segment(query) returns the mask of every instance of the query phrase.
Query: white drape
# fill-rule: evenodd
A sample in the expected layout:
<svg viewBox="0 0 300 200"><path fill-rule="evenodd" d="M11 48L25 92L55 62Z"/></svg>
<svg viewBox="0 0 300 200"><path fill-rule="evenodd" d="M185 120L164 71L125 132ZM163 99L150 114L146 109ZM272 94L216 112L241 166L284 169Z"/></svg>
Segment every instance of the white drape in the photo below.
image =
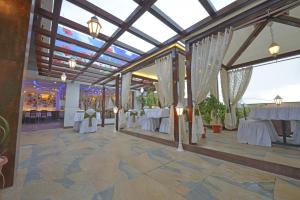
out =
<svg viewBox="0 0 300 200"><path fill-rule="evenodd" d="M131 81L132 74L130 73L128 73L122 76L121 100L122 99L121 103L122 109L119 110L119 128L125 128L126 126L126 117L124 111L125 110L129 107L128 102L129 104L129 96Z"/></svg>
<svg viewBox="0 0 300 200"><path fill-rule="evenodd" d="M154 85L157 92L158 99L162 108L165 107L166 107L166 105L165 101L164 96L161 95L160 86L159 85L160 83L159 82L155 82Z"/></svg>
<svg viewBox="0 0 300 200"><path fill-rule="evenodd" d="M184 100L185 88L185 73L186 69L185 62L185 56L181 54L180 53L178 57L179 61L179 68L178 72L179 76L178 91L178 101L179 103L180 101L183 106L185 104ZM179 121L181 129L182 142L184 143L188 143L189 139L188 138L188 134L185 130L185 123L184 116L182 116L180 121Z"/></svg>
<svg viewBox="0 0 300 200"><path fill-rule="evenodd" d="M218 90L218 73L217 76L211 79L210 84L210 95L212 95L216 97L218 99L219 99Z"/></svg>
<svg viewBox="0 0 300 200"><path fill-rule="evenodd" d="M218 34L207 37L200 41L192 45L192 53L191 74L192 92L193 108L192 137L192 143L197 143L200 138L200 134L204 133L204 129L202 120L201 116L195 116L195 106L204 100L209 92L211 80L216 77L221 67L222 62L232 36L232 28L227 28L224 33L219 32Z"/></svg>
<svg viewBox="0 0 300 200"><path fill-rule="evenodd" d="M122 87L121 91L122 103L122 108L127 109L129 107L128 102L129 104L129 100L130 94L129 96L131 81L132 73L130 73L132 72L128 73L122 76Z"/></svg>
<svg viewBox="0 0 300 200"><path fill-rule="evenodd" d="M157 69L158 82L158 86L160 94L160 99L164 102L165 106L170 106L170 115L169 120L170 118L169 127L169 135L171 140L174 140L174 116L173 95L173 86L172 82L173 82L172 61L172 56L168 55L154 61Z"/></svg>
<svg viewBox="0 0 300 200"><path fill-rule="evenodd" d="M251 77L253 68L251 67L247 67L249 68L245 68L229 71L227 71L223 69L221 71L221 82L222 88L223 100L227 108L228 112L226 112L225 117L224 124L225 122L225 128L229 129L233 129L237 128L236 110L236 106L237 102L241 99L247 88L249 84Z"/></svg>

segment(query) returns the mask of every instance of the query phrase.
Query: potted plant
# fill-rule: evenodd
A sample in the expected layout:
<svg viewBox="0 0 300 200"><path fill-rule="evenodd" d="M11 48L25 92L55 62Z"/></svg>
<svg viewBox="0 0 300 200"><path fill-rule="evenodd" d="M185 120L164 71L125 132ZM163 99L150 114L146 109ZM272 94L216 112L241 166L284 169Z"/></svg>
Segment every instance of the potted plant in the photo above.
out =
<svg viewBox="0 0 300 200"><path fill-rule="evenodd" d="M5 118L1 116L0 117L0 174L2 175L3 181L3 189L5 185L5 179L2 173L2 169L4 165L8 162L8 158L2 154L6 153L8 142L10 131L9 125Z"/></svg>
<svg viewBox="0 0 300 200"><path fill-rule="evenodd" d="M224 121L226 109L226 106L220 102L217 98L212 95L209 97L207 97L204 101L199 104L199 111L200 111L204 121L211 126L214 133L220 133L222 129L223 126L222 123Z"/></svg>

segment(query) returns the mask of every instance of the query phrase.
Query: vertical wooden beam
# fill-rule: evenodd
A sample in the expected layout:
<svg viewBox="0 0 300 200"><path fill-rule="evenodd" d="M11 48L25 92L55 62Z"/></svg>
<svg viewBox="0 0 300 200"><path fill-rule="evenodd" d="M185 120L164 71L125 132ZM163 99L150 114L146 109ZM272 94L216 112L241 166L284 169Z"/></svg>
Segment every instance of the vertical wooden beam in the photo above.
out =
<svg viewBox="0 0 300 200"><path fill-rule="evenodd" d="M119 85L120 77L117 75L115 78L115 106L119 108ZM118 125L119 117L117 113L116 118L116 123L115 121L116 130L119 130L118 126L120 125Z"/></svg>
<svg viewBox="0 0 300 200"><path fill-rule="evenodd" d="M186 47L188 47L186 50L186 66L187 84L187 93L188 97L187 102L188 106L187 107L188 121L189 139L189 144L193 143L192 142L191 140L192 138L192 113L193 109L192 98L191 79L191 65L192 51L190 45L191 44L186 44Z"/></svg>
<svg viewBox="0 0 300 200"><path fill-rule="evenodd" d="M175 47L172 51L172 64L173 78L172 82L173 86L173 97L174 115L174 138L178 143L179 137L178 120L178 115L176 111L176 107L178 103L178 82L179 64L179 60L178 51Z"/></svg>
<svg viewBox="0 0 300 200"><path fill-rule="evenodd" d="M135 99L135 92L133 91L131 91L132 99L132 109L134 109Z"/></svg>
<svg viewBox="0 0 300 200"><path fill-rule="evenodd" d="M1 31L0 38L0 91L1 95L0 100L0 116L2 116L9 125L10 129L9 136L5 143L0 145L0 155L8 157L8 162L4 165L2 170L5 180L5 187L9 187L13 185L14 181L14 176L16 168L15 162L18 156L18 133L20 130L22 111L22 87L23 73L27 67L30 45L35 1L28 1L11 0L7 1L1 1L0 6L1 13L0 22ZM2 176L0 179L0 189L2 189ZM2 120L0 120L0 126L4 125ZM0 133L2 140L2 129Z"/></svg>
<svg viewBox="0 0 300 200"><path fill-rule="evenodd" d="M102 107L101 118L102 122L101 120L101 126L104 127L105 123L105 105L106 93L106 89L104 85L103 84L102 91Z"/></svg>

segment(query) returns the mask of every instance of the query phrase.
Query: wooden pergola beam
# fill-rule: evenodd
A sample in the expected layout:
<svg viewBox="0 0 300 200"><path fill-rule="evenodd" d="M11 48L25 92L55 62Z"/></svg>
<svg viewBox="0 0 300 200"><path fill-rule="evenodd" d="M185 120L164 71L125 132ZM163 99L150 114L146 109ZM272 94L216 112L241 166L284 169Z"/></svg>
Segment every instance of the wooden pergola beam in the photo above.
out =
<svg viewBox="0 0 300 200"><path fill-rule="evenodd" d="M211 17L214 17L216 14L216 10L214 6L213 6L209 0L199 0L199 1L201 4Z"/></svg>
<svg viewBox="0 0 300 200"><path fill-rule="evenodd" d="M58 20L59 18L62 5L62 0L57 0L55 1L54 2L53 17L51 29L50 47L49 65L49 73L51 73L51 68L53 56L54 48L56 39L58 24Z"/></svg>
<svg viewBox="0 0 300 200"><path fill-rule="evenodd" d="M113 34L113 35L105 44L101 49L101 50L96 53L93 57L91 61L87 64L85 69L84 69L76 76L74 80L82 73L88 69L92 63L96 61L114 42L126 31L130 28L135 21L141 16L154 4L156 0L149 0L144 3L142 7L140 7L136 8L133 12L128 18L122 26L122 29L118 29L118 31Z"/></svg>
<svg viewBox="0 0 300 200"><path fill-rule="evenodd" d="M227 65L227 67L229 67L233 65L234 63L250 45L256 38L265 27L267 25L268 21L265 21L257 25L256 26L252 33L251 33L245 41L237 51L228 62Z"/></svg>
<svg viewBox="0 0 300 200"><path fill-rule="evenodd" d="M295 27L300 28L300 19L298 18L293 17L284 15L280 16L272 18L272 21L280 23L291 26Z"/></svg>
<svg viewBox="0 0 300 200"><path fill-rule="evenodd" d="M275 57L274 56L270 56L265 58L259 59L256 60L243 63L231 66L225 69L228 70L236 69L248 66L255 65L263 63L268 62L275 60L282 59L298 55L300 55L300 48L299 50L291 51L292 52L282 53L280 54Z"/></svg>

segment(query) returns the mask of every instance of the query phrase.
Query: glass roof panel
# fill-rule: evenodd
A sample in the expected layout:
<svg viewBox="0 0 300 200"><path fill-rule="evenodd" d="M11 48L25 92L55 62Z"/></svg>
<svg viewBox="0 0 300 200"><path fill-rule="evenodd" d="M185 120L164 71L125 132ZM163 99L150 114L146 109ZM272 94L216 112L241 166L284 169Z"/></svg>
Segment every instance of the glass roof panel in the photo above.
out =
<svg viewBox="0 0 300 200"><path fill-rule="evenodd" d="M118 69L118 67L116 67L109 65L98 62L94 62L92 66L94 66L102 68L106 70L113 71Z"/></svg>
<svg viewBox="0 0 300 200"><path fill-rule="evenodd" d="M163 42L176 35L176 32L174 31L150 13L149 12L145 12L132 26L140 30L150 36L161 42Z"/></svg>
<svg viewBox="0 0 300 200"><path fill-rule="evenodd" d="M121 66L127 64L127 62L120 60L116 58L115 58L102 54L100 57L100 59L113 63L119 66Z"/></svg>
<svg viewBox="0 0 300 200"><path fill-rule="evenodd" d="M183 28L186 29L203 19L209 15L198 0L158 0L154 5L156 6L172 19L177 23ZM215 0L218 1L224 1L222 0Z"/></svg>
<svg viewBox="0 0 300 200"><path fill-rule="evenodd" d="M130 51L127 50L115 45L111 45L107 51L114 53L129 59L132 60L133 60L139 57L139 55Z"/></svg>
<svg viewBox="0 0 300 200"><path fill-rule="evenodd" d="M210 1L216 9L217 10L219 10L235 1L237 0L210 0Z"/></svg>
<svg viewBox="0 0 300 200"><path fill-rule="evenodd" d="M84 63L88 63L90 61L87 59L76 56L65 53L58 51L54 51L54 55L63 57L68 58L73 58Z"/></svg>
<svg viewBox="0 0 300 200"><path fill-rule="evenodd" d="M49 53L51 51L48 49L43 47L42 46L41 51L45 53Z"/></svg>
<svg viewBox="0 0 300 200"><path fill-rule="evenodd" d="M118 38L119 41L134 47L144 52L146 52L150 50L155 47L155 46L132 34L126 31Z"/></svg>
<svg viewBox="0 0 300 200"><path fill-rule="evenodd" d="M128 16L132 13L137 6L137 4L132 0L87 0L92 3L98 7L110 13L120 19L124 21L126 20Z"/></svg>
<svg viewBox="0 0 300 200"><path fill-rule="evenodd" d="M41 18L40 26L41 28L46 30L51 31L52 25L52 21L46 18L41 17L43 18Z"/></svg>
<svg viewBox="0 0 300 200"><path fill-rule="evenodd" d="M68 2L69 1L64 0L62 4L62 6L60 16L61 16L87 27L87 23L94 14L91 13L73 4ZM114 25L99 17L97 18L102 26L102 30L101 28L100 32L108 36L110 36L116 31L118 27Z"/></svg>
<svg viewBox="0 0 300 200"><path fill-rule="evenodd" d="M77 40L85 43L99 48L103 46L104 43L105 42L101 40L96 38L95 39L91 36L80 32L65 26L59 24L58 26L57 33L64 36L71 38L75 40Z"/></svg>
<svg viewBox="0 0 300 200"><path fill-rule="evenodd" d="M89 56L93 56L95 53L95 52L81 47L73 44L68 43L58 40L55 41L55 46L61 47L66 49L81 53Z"/></svg>

